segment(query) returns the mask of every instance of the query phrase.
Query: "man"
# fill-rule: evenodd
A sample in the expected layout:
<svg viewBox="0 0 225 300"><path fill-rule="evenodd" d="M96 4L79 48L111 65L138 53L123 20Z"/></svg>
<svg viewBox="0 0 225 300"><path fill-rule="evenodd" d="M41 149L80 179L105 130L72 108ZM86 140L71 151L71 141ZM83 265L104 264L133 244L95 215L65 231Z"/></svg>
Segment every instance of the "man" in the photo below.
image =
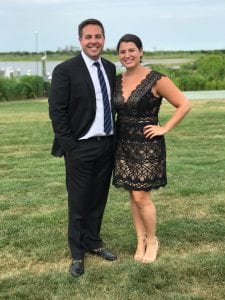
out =
<svg viewBox="0 0 225 300"><path fill-rule="evenodd" d="M103 214L107 199L113 163L113 124L111 98L115 76L115 65L100 57L105 41L104 27L100 21L95 19L86 19L78 27L79 40L81 47L81 54L58 65L53 71L49 103L49 111L55 137L52 149L53 156L64 156L66 173L66 183L68 195L68 239L72 260L69 270L72 275L77 277L84 273L84 260L85 252L89 252L104 259L112 261L118 258L105 249L100 236L100 232Z"/></svg>

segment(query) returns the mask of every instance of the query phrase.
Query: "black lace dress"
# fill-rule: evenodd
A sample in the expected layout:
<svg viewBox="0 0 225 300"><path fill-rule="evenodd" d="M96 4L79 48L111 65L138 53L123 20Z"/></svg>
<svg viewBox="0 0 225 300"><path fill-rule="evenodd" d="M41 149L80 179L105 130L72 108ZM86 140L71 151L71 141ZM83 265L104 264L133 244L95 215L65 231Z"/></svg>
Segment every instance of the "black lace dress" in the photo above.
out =
<svg viewBox="0 0 225 300"><path fill-rule="evenodd" d="M166 169L166 150L164 136L161 136L150 139L145 138L143 134L143 129L145 125L153 124L155 125L159 124L158 115L162 101L162 97L157 97L152 94L151 89L155 82L164 75L155 71L151 71L142 81L131 94L125 103L122 93L122 75L117 76L114 100L114 104L117 115L116 126L116 137L117 141L116 148L115 164L112 183L117 187L122 187L128 190L139 190L148 191L152 189L156 189L167 184Z"/></svg>

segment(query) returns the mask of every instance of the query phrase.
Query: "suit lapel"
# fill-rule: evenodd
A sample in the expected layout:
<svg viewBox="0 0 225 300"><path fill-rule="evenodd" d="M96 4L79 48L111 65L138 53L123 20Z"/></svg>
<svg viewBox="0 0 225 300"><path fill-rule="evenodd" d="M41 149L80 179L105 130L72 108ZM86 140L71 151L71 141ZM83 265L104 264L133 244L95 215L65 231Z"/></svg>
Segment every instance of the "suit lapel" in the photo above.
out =
<svg viewBox="0 0 225 300"><path fill-rule="evenodd" d="M113 89L113 80L112 75L110 71L108 63L106 62L102 59L102 63L103 65L108 78L111 90Z"/></svg>
<svg viewBox="0 0 225 300"><path fill-rule="evenodd" d="M84 80L85 79L89 90L91 95L94 99L96 99L94 87L92 80L87 67L83 59L81 54L80 54L77 56L78 60L78 69L80 76L84 76ZM105 71L107 75L111 90L111 94L112 93L114 84L114 79L108 63L103 59L102 58L102 63L104 67Z"/></svg>
<svg viewBox="0 0 225 300"><path fill-rule="evenodd" d="M79 62L78 68L79 74L81 77L82 75L85 80L87 84L89 90L91 94L91 96L95 98L95 92L93 83L87 67L83 59L81 53L78 57L78 64Z"/></svg>

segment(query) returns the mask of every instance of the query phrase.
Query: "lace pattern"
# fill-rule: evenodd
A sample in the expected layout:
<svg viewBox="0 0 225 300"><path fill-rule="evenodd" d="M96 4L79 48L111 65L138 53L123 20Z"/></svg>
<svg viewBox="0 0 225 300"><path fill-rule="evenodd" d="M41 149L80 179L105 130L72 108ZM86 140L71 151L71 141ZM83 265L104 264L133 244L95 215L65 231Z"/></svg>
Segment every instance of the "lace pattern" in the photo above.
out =
<svg viewBox="0 0 225 300"><path fill-rule="evenodd" d="M114 103L118 117L116 122L117 132L117 142L115 164L113 175L113 184L117 187L122 187L128 190L143 190L148 191L154 188L155 189L166 185L167 181L166 174L166 149L164 137L162 136L151 139L146 139L143 134L143 129L146 124L158 124L158 115L163 97L155 97L151 91L152 87L158 79L165 75L163 75L155 71L151 71L141 83L136 87L125 103L122 93L121 76L118 76L115 90Z"/></svg>

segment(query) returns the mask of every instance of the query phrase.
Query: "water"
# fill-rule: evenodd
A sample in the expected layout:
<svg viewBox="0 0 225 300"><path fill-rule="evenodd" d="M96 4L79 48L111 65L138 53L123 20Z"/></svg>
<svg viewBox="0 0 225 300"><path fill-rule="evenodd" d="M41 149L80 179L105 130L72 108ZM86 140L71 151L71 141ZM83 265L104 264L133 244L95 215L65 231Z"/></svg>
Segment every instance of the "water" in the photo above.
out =
<svg viewBox="0 0 225 300"><path fill-rule="evenodd" d="M10 71L14 71L22 75L42 75L42 61L13 61L15 62L10 61L2 62L0 60L0 70L4 70L7 74L9 77ZM157 59L153 58L155 59L148 59L143 61L144 66L145 65L152 65L161 63L167 65L167 64L174 65L186 62L185 63L193 61L193 59ZM46 72L50 77L51 75L53 70L55 66L61 62L62 61L48 61L47 59L46 66ZM121 64L120 62L115 62L116 67L118 72L123 71L124 69Z"/></svg>
<svg viewBox="0 0 225 300"><path fill-rule="evenodd" d="M17 74L24 75L38 75L42 76L42 71L43 65L42 67L42 62L30 61L14 61L16 62L9 61L1 62L0 60L0 67L1 73L4 72L6 73L6 76L10 76L10 72L13 71ZM55 66L62 62L60 61L47 61L46 64L46 73L50 79L52 73ZM118 71L123 68L119 62L114 63L116 66Z"/></svg>
<svg viewBox="0 0 225 300"><path fill-rule="evenodd" d="M21 75L42 75L42 62L30 61L32 62L23 61L15 62L7 61L5 62L0 62L0 70L5 70L8 76L9 76L11 70L18 72ZM217 90L213 91L209 90L211 91L192 91L184 92L184 93L190 100L194 99L198 100L199 99L225 99L225 90ZM51 76L52 72L56 65L57 65L61 62L59 61L47 61L46 64L46 72L49 79L51 78ZM115 64L117 68L117 71L123 71L123 68L119 62L116 62Z"/></svg>
<svg viewBox="0 0 225 300"><path fill-rule="evenodd" d="M16 61L14 62L10 61L6 61L4 62L0 62L0 70L5 70L7 76L9 76L10 71L14 71L19 74L22 75L42 75L42 62L29 61ZM51 76L54 67L60 63L60 61L47 61L46 64L46 72L48 76Z"/></svg>

